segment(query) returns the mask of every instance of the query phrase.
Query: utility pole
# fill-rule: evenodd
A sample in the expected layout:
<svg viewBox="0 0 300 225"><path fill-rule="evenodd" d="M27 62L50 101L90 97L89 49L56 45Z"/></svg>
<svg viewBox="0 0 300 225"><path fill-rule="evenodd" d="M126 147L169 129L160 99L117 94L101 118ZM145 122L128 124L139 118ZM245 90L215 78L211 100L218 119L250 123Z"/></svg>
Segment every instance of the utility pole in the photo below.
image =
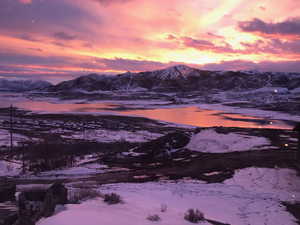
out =
<svg viewBox="0 0 300 225"><path fill-rule="evenodd" d="M300 123L297 123L293 130L294 131L297 133L298 142L297 157L298 162L300 162Z"/></svg>
<svg viewBox="0 0 300 225"><path fill-rule="evenodd" d="M13 146L13 107L11 104L10 109L10 149L12 152Z"/></svg>

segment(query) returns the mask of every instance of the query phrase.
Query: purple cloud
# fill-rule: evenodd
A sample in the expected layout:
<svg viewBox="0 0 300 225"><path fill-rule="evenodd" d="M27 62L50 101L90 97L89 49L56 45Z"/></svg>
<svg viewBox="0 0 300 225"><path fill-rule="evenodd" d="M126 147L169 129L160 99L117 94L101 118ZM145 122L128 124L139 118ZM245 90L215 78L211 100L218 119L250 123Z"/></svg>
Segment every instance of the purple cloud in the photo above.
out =
<svg viewBox="0 0 300 225"><path fill-rule="evenodd" d="M285 53L289 54L293 54L297 55L300 54L300 40L282 41L278 39L265 39L264 41L260 40L259 40L254 43L240 43L246 48L240 52L243 53L248 54L246 53L253 54L251 53L258 54L262 53L281 54Z"/></svg>
<svg viewBox="0 0 300 225"><path fill-rule="evenodd" d="M56 32L55 34L54 32L54 37L61 40L65 40L67 41L76 39L76 36L74 35L69 34L65 32Z"/></svg>
<svg viewBox="0 0 300 225"><path fill-rule="evenodd" d="M19 1L13 0L0 0L0 31L6 31L24 34L32 36L36 34L42 34L46 35L57 32L58 26L60 30L61 29L71 30L76 33L83 32L87 32L84 27L78 25L78 21L82 20L86 20L95 21L95 18L80 8L68 3L69 2L61 0L39 1L34 1L29 5L20 4Z"/></svg>
<svg viewBox="0 0 300 225"><path fill-rule="evenodd" d="M247 32L259 32L265 34L271 34L290 35L300 35L300 18L295 18L284 21L277 23L267 23L257 18L254 19L250 21L247 21L239 22L238 26L242 31Z"/></svg>
<svg viewBox="0 0 300 225"><path fill-rule="evenodd" d="M180 39L186 47L189 47L194 48L199 50L216 52L217 53L240 53L240 51L237 51L232 48L232 46L225 42L224 41L222 46L218 46L211 42L206 40L196 39L189 37L182 37Z"/></svg>

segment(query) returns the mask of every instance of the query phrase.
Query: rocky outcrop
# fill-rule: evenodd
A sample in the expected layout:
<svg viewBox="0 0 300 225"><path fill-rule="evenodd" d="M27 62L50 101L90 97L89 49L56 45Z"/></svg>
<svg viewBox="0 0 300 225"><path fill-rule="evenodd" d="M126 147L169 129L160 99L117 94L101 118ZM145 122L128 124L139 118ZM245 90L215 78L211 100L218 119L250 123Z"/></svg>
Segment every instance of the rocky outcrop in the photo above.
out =
<svg viewBox="0 0 300 225"><path fill-rule="evenodd" d="M143 144L134 151L137 152L142 152L146 154L145 156L147 159L160 158L171 157L172 151L173 150L179 149L184 147L188 144L190 140L190 136L187 134L183 132L173 132L161 137L157 139Z"/></svg>

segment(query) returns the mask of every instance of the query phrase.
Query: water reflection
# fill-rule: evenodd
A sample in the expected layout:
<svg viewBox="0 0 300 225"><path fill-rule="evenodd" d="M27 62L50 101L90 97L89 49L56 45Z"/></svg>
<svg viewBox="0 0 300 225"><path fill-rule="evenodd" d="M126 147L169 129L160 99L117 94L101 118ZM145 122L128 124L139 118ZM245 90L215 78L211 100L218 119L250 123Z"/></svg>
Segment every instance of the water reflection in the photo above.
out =
<svg viewBox="0 0 300 225"><path fill-rule="evenodd" d="M113 106L107 103L86 103L82 104L74 103L61 103L57 104L43 101L44 102L36 101L26 101L24 102L20 102L15 105L19 108L27 109L32 111L43 112L61 113L74 112L81 112L90 113L104 111L106 111L102 109L108 109L113 108Z"/></svg>
<svg viewBox="0 0 300 225"><path fill-rule="evenodd" d="M199 110L199 108L195 106L188 106L190 107L174 108L163 109L141 110L136 110L124 112L120 112L121 114L142 116L154 119L183 124L197 126L209 127L213 126L236 127L261 128L273 128L290 129L291 127L283 122L275 120L269 121L263 118L247 116L236 114L228 114L224 117L223 112L214 110Z"/></svg>
<svg viewBox="0 0 300 225"><path fill-rule="evenodd" d="M291 126L279 120L269 120L257 117L240 115L240 114L225 113L221 111L213 110L203 110L196 106L192 106L171 108L147 109L128 109L126 104L122 104L116 105L108 102L88 103L69 102L65 103L63 102L56 104L44 99L40 101L37 101L25 98L21 96L14 96L10 94L0 94L1 99L0 103L0 107L7 107L11 104L13 104L19 108L37 112L64 113L76 112L81 113L95 113L116 114L132 116L140 116L158 120L187 125L208 127L213 126L238 127L263 128L270 128L291 129ZM123 108L127 110L115 110Z"/></svg>

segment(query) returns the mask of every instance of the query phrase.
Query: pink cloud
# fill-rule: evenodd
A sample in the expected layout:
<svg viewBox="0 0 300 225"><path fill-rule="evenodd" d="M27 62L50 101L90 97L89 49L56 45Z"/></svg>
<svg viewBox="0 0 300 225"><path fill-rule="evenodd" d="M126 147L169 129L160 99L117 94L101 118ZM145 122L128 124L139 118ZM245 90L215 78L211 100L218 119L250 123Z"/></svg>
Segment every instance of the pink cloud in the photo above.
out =
<svg viewBox="0 0 300 225"><path fill-rule="evenodd" d="M25 4L31 4L32 2L32 0L19 0L20 3Z"/></svg>
<svg viewBox="0 0 300 225"><path fill-rule="evenodd" d="M300 72L300 61L281 61L277 62L271 61L264 61L256 63L251 61L241 60L235 60L231 61L223 61L219 63L212 63L204 65L203 65L201 69L210 70L231 70L235 71L244 70L254 70L268 72Z"/></svg>

